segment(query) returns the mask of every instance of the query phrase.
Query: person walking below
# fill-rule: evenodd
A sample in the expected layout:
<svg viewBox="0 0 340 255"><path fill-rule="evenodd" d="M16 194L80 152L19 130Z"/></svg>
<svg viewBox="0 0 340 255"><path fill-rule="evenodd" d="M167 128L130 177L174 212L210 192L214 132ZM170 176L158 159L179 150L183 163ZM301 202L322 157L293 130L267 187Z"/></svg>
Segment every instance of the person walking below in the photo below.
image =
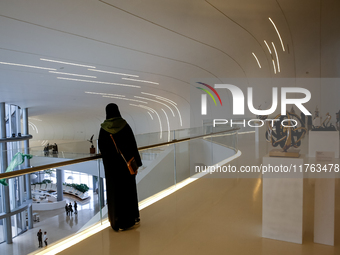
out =
<svg viewBox="0 0 340 255"><path fill-rule="evenodd" d="M65 206L66 216L70 215L69 214L69 207L67 203L66 204Z"/></svg>
<svg viewBox="0 0 340 255"><path fill-rule="evenodd" d="M78 202L74 201L74 211L76 215L77 213L77 203Z"/></svg>
<svg viewBox="0 0 340 255"><path fill-rule="evenodd" d="M44 239L43 237L44 241L46 247L48 244L47 245L48 236L47 238L47 233L45 230L44 235Z"/></svg>
<svg viewBox="0 0 340 255"><path fill-rule="evenodd" d="M39 248L42 248L43 247L42 240L42 232L40 228L37 234L39 244Z"/></svg>
<svg viewBox="0 0 340 255"><path fill-rule="evenodd" d="M69 212L72 217L72 215L73 211L71 201L69 204Z"/></svg>
<svg viewBox="0 0 340 255"><path fill-rule="evenodd" d="M106 106L106 120L101 125L98 144L102 155L105 173L107 194L108 214L110 223L113 230L117 231L120 229L125 230L139 223L139 213L137 192L136 183L136 175L131 175L125 162L120 152L124 155L124 157L128 162L133 156L138 167L142 166L141 160L133 132L129 125L121 116L118 106L112 103ZM115 145L114 140L117 146L117 149Z"/></svg>

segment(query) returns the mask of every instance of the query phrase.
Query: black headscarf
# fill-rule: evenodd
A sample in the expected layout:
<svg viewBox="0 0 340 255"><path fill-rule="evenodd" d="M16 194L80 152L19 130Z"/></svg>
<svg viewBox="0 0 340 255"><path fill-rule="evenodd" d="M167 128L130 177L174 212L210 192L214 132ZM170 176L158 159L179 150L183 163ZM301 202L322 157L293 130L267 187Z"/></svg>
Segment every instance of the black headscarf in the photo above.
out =
<svg viewBox="0 0 340 255"><path fill-rule="evenodd" d="M121 115L119 109L117 105L113 103L111 103L106 106L106 119L110 119L116 117L121 117Z"/></svg>

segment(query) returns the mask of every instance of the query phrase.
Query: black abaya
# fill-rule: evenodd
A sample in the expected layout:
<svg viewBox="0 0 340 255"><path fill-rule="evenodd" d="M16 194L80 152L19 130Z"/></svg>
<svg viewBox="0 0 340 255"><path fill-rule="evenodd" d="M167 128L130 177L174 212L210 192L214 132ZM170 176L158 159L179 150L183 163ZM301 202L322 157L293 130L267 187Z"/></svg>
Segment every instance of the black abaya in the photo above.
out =
<svg viewBox="0 0 340 255"><path fill-rule="evenodd" d="M109 220L113 229L115 230L128 228L134 225L136 220L139 219L139 213L137 192L135 176L130 174L126 164L121 155L117 151L115 146L110 136L110 133L101 128L99 136L99 148L101 152L105 171L108 208ZM134 156L138 166L142 165L141 159L137 147L133 132L127 123L121 130L113 135L115 142L127 161Z"/></svg>

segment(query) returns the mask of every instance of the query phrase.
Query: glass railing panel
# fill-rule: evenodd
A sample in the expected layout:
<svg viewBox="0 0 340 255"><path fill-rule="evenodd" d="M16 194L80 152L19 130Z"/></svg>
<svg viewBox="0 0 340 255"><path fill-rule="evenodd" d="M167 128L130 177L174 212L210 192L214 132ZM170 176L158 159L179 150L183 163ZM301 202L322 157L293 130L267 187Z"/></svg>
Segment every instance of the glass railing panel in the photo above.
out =
<svg viewBox="0 0 340 255"><path fill-rule="evenodd" d="M228 132L217 132L216 134L208 135L204 136L203 138L195 139L189 141L189 147L190 169L190 176L193 176L199 173L207 173L210 166L219 166L223 165L225 160L237 153L237 131L232 131ZM212 175L207 175L208 177Z"/></svg>
<svg viewBox="0 0 340 255"><path fill-rule="evenodd" d="M6 156L1 157L0 160L1 166L3 161L7 160L7 164L8 166L14 158L17 153L19 152L23 154L29 154L33 156L30 160L30 166L36 167L55 163L64 162L69 160L80 159L86 157L90 157L94 155L90 153L90 149L91 145L86 141L82 141L84 142L66 143L64 144L62 143L58 145L58 151L48 150L44 150L44 146L31 147L27 149L24 149L23 146L18 146L17 142L12 142L7 144L7 150L2 152L2 155L7 155L7 159ZM13 169L14 171L26 168L25 163Z"/></svg>
<svg viewBox="0 0 340 255"><path fill-rule="evenodd" d="M164 132L159 132L144 134L139 134L135 135L136 142L138 147L141 147L153 145L159 143L165 143L169 141L171 141L171 134L172 132L169 133L168 131L162 131ZM170 133L170 137L169 135Z"/></svg>
<svg viewBox="0 0 340 255"><path fill-rule="evenodd" d="M75 234L95 225L102 222L103 216L101 210L106 204L104 172L100 160L93 160L82 163L61 167L58 169L50 169L29 174L30 184L28 188L24 180L25 176L21 176L7 179L8 186L6 187L0 184L0 198L5 197L4 189L8 189L11 213L11 226L13 241L20 243L20 247L25 253L18 254L26 254L38 250L37 241L37 233L39 229L46 231L49 238L49 244L55 243L60 241L71 235ZM11 250L12 245L7 245L4 227L4 219L1 219L1 211L0 212L0 249L7 252L6 254L15 254L16 251ZM29 208L23 208L26 204L31 204L32 212L33 229L30 229L30 215ZM67 214L65 206L71 204L72 209ZM28 191L31 195L31 199L27 199ZM57 191L62 190L62 198ZM25 210L18 211L21 207ZM74 205L77 204L77 211Z"/></svg>
<svg viewBox="0 0 340 255"><path fill-rule="evenodd" d="M189 142L183 142L174 144L173 145L175 153L175 164L176 168L175 169L176 183L178 183L190 177L190 165Z"/></svg>
<svg viewBox="0 0 340 255"><path fill-rule="evenodd" d="M223 146L228 147L232 149L237 150L237 136L238 130L235 130L237 131L233 131L224 133L213 134L207 137L211 142L214 142Z"/></svg>
<svg viewBox="0 0 340 255"><path fill-rule="evenodd" d="M175 184L174 177L174 147L171 145L163 146L151 149L139 151L142 159L143 166L139 170L139 172L136 178L139 202Z"/></svg>
<svg viewBox="0 0 340 255"><path fill-rule="evenodd" d="M78 158L90 156L91 154L95 153L95 147L93 148L91 152L91 143L88 141L79 141L75 142L70 142L62 143L54 144L56 143L47 144L43 146L38 146L30 147L29 149L29 153L37 157L61 158L64 159L76 159ZM96 141L93 141L93 146L96 147Z"/></svg>
<svg viewBox="0 0 340 255"><path fill-rule="evenodd" d="M170 141L188 138L209 134L216 132L219 132L228 131L235 128L236 127L230 127L230 125L224 125L213 127L211 125L207 125L207 126L200 127L196 127L176 130L168 132L169 131L163 131L162 133L158 132L145 134L141 134L135 135L136 140L138 147L141 147L153 145L159 143L165 143Z"/></svg>

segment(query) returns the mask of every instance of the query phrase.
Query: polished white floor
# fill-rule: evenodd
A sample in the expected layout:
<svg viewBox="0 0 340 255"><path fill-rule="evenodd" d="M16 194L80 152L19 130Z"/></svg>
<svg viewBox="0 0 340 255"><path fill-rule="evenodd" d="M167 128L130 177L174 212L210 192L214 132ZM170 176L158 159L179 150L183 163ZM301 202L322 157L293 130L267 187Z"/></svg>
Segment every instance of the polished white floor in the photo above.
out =
<svg viewBox="0 0 340 255"><path fill-rule="evenodd" d="M204 255L208 254L257 255L335 255L340 254L340 182L336 179L335 247L313 243L314 205L314 181L310 179L304 179L304 220L303 245L263 238L262 237L262 180L260 175L255 178L224 178L220 175L210 175L214 178L203 178L196 181L171 195L141 211L141 224L138 228L118 233L108 228L60 253L61 255L88 254L125 254L154 255L187 254ZM240 135L239 148L243 155L231 163L238 165L253 165L261 162L263 157L272 147L265 143L255 144L254 139L254 134ZM306 153L307 141L306 139L301 149L302 154Z"/></svg>

